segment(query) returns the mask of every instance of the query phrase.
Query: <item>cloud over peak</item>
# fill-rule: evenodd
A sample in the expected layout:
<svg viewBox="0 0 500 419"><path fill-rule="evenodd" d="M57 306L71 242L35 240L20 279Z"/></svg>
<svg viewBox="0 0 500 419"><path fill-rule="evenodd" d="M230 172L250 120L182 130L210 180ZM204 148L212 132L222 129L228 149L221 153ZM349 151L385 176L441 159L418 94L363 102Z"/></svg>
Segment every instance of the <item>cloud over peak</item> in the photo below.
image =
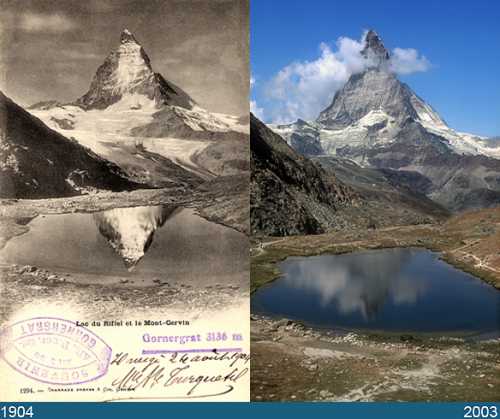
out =
<svg viewBox="0 0 500 419"><path fill-rule="evenodd" d="M320 56L311 61L295 61L281 69L272 79L265 84L263 93L266 100L265 108L260 108L261 114L265 114L269 122L284 123L293 121L298 118L309 119L315 119L320 111L330 104L336 91L340 89L347 81L351 75L361 72L375 64L361 54L365 44L366 30L360 40L343 37L338 38L334 48L324 42L319 45ZM405 75L417 72L427 71L431 66L428 60L414 49L395 48L392 52L388 64L388 70L396 73Z"/></svg>
<svg viewBox="0 0 500 419"><path fill-rule="evenodd" d="M419 54L416 49L410 48L409 49L395 48L392 52L391 59L390 57L392 71L398 74L409 74L417 72L425 72L432 66L428 59L424 56Z"/></svg>

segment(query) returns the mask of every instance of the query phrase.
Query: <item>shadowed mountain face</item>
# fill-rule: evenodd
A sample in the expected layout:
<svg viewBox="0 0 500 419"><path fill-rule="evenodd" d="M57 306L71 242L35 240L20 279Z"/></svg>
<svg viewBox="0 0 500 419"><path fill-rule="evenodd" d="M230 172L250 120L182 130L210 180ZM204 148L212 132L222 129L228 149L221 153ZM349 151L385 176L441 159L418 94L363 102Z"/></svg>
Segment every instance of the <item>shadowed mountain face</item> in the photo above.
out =
<svg viewBox="0 0 500 419"><path fill-rule="evenodd" d="M328 174L318 166L292 149L283 139L268 128L251 114L251 227L253 232L270 235L313 234L322 232L336 223L336 210L340 206L353 200L353 192Z"/></svg>
<svg viewBox="0 0 500 419"><path fill-rule="evenodd" d="M394 175L392 171L385 173L375 169L364 168L351 161L334 157L317 157L310 159L293 150L283 139L251 114L251 228L253 233L274 236L283 236L295 234L315 234L337 229L356 228L373 228L394 225L417 224L426 223L445 218L448 214L446 210L425 196L415 191L417 187L429 187L421 176L413 176L414 172L399 174L403 177L400 183L391 181Z"/></svg>
<svg viewBox="0 0 500 419"><path fill-rule="evenodd" d="M88 149L50 129L37 118L31 115L0 92L0 198L42 198L71 196L99 189L104 189L118 191L134 189L142 186L127 179L124 173L119 167L95 154Z"/></svg>
<svg viewBox="0 0 500 419"><path fill-rule="evenodd" d="M167 220L173 215L176 207L168 207L161 205L156 206L149 206L126 208L118 208L93 214L93 216L100 233L104 236L109 244L122 259L128 270L132 270L145 255L152 243L155 231L164 225Z"/></svg>
<svg viewBox="0 0 500 419"><path fill-rule="evenodd" d="M342 182L354 190L360 199L359 206L350 209L351 214L358 209L364 210L362 217L368 219L368 226L380 226L428 223L446 218L449 214L447 210L429 198L421 191L425 191L431 186L429 180L416 172L399 171L387 169L378 169L359 166L353 161L333 156L319 156L311 159L316 163L322 166L327 172L331 171Z"/></svg>
<svg viewBox="0 0 500 419"><path fill-rule="evenodd" d="M500 201L500 149L497 141L457 132L448 126L435 110L415 94L410 87L399 81L390 68L390 57L379 36L373 31L368 31L362 53L367 61L366 71L352 75L342 89L336 93L330 106L321 112L315 121L298 121L292 124L272 127L276 132L284 136L288 143L304 155L335 156L351 160L364 167L393 170L390 181L396 184L399 170L403 172L402 183L406 182L409 172L414 172L424 179L425 189L416 189L418 193L424 194L450 210L457 210L498 205Z"/></svg>
<svg viewBox="0 0 500 419"><path fill-rule="evenodd" d="M192 108L194 101L181 89L164 79L162 75L153 71L149 58L143 48L126 28L121 34L119 46L108 55L104 62L98 69L92 81L89 91L74 103L86 109L103 109L121 100L128 99L136 102L137 107L142 106L140 100L141 96L155 102L157 108L164 104L179 106L188 109Z"/></svg>

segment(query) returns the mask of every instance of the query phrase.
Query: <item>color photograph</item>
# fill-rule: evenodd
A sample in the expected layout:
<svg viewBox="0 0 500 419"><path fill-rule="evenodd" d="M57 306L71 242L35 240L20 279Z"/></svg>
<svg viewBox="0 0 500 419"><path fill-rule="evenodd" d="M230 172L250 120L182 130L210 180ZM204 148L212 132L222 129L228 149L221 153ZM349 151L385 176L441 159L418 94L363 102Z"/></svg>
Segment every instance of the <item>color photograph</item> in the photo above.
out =
<svg viewBox="0 0 500 419"><path fill-rule="evenodd" d="M500 56L495 46L500 38L498 5L485 1L469 3L429 2L270 2L253 1L251 9L251 291L252 371L251 400L261 401L496 401L500 393L500 152L500 85L497 72Z"/></svg>

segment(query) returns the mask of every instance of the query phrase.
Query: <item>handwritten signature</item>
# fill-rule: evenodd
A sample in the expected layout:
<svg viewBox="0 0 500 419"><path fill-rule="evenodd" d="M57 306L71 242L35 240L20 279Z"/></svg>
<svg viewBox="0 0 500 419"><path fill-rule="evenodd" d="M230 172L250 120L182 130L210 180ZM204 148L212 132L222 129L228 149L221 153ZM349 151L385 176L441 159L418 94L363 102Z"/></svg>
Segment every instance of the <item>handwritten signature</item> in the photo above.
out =
<svg viewBox="0 0 500 419"><path fill-rule="evenodd" d="M115 355L110 365L110 372L120 367L125 367L125 372L114 379L111 384L114 390L118 392L134 392L140 389L178 388L178 386L186 386L187 390L182 391L174 398L199 398L227 394L234 390L236 384L249 373L249 367L250 355L245 353L214 353L198 355L174 353L167 355L140 357L133 357L123 351ZM217 363L218 373L199 374L195 371L198 364ZM126 399L136 399L134 396ZM215 368L203 368L212 370Z"/></svg>

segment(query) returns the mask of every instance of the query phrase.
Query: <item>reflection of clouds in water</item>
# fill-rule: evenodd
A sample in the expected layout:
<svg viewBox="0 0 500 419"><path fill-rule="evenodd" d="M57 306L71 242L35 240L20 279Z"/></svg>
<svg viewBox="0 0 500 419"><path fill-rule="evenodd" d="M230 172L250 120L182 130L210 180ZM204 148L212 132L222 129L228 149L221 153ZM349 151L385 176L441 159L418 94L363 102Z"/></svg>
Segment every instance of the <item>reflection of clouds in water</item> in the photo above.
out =
<svg viewBox="0 0 500 419"><path fill-rule="evenodd" d="M392 286L391 296L393 300L396 305L407 304L414 304L420 296L424 294L427 288L424 282L417 279L410 279L405 277L401 277L400 281L393 281Z"/></svg>
<svg viewBox="0 0 500 419"><path fill-rule="evenodd" d="M320 256L301 259L292 259L282 264L282 268L286 275L284 279L288 286L318 294L321 306L324 307L335 302L340 312L346 314L358 311L366 318L373 318L383 306L387 298L391 298L395 305L408 304L414 304L417 300L426 290L425 282L417 278L409 279L404 272L404 268L410 261L412 257L411 250L402 252L398 250L386 250L331 256Z"/></svg>
<svg viewBox="0 0 500 419"><path fill-rule="evenodd" d="M159 227L163 226L167 219L171 217L176 207L159 206L148 206L125 208L117 208L93 214L93 216L100 233L104 236L110 245L122 258L126 266L130 271L140 260L148 250L153 240L154 233Z"/></svg>

